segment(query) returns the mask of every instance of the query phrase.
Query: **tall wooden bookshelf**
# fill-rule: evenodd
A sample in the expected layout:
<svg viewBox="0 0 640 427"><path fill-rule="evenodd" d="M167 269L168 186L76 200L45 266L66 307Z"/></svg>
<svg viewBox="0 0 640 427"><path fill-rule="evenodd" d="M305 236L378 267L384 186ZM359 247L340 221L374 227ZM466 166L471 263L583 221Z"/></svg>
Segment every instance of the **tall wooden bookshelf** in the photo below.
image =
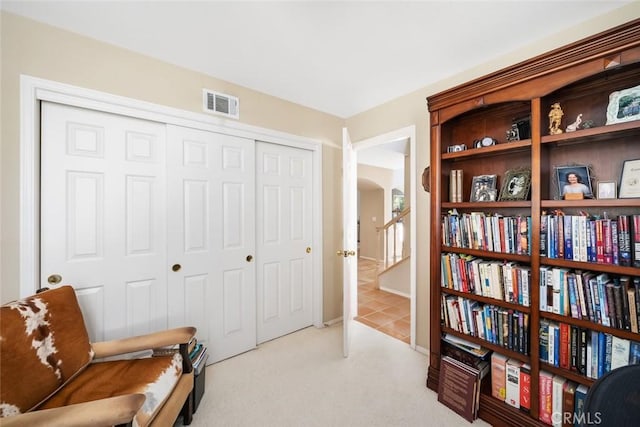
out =
<svg viewBox="0 0 640 427"><path fill-rule="evenodd" d="M590 387L594 380L571 370L556 367L540 361L539 323L545 318L639 342L640 335L587 320L540 311L540 268L546 266L590 271L618 276L640 277L640 268L601 263L556 259L541 254L541 215L558 210L569 216L585 213L610 216L640 214L640 198L563 200L555 176L556 166L589 165L594 193L597 181L615 181L619 186L624 160L640 159L640 120L624 121L606 124L610 93L640 86L640 20L635 20L598 34L432 96L427 99L430 114L431 166L430 352L427 386L437 391L443 333L450 333L531 365L531 409L529 413L517 410L492 397L488 387L482 391L479 416L494 425L544 425L538 418L538 375L541 369ZM525 306L441 287L441 255L450 254L465 254L487 260L512 261L530 268L530 305ZM523 352L510 350L477 337L460 333L445 326L441 317L442 295L456 295L478 302L527 313L529 321L528 348ZM477 212L507 216L530 216L530 253L506 253L444 245L441 219L452 211L459 214ZM498 194L506 172L520 167L531 169L531 187L527 200L507 201L469 202L473 176L496 174ZM452 170L463 170L463 202L452 203L449 198L449 177ZM531 132L526 139L507 141L507 132L515 119L528 118ZM548 114L553 103L560 103L564 115L561 124L562 133L550 135ZM475 149L472 142L486 136L497 139L496 145ZM581 126L574 132L563 131L580 113L583 123L590 121L590 127ZM466 150L451 152L449 146L466 145Z"/></svg>

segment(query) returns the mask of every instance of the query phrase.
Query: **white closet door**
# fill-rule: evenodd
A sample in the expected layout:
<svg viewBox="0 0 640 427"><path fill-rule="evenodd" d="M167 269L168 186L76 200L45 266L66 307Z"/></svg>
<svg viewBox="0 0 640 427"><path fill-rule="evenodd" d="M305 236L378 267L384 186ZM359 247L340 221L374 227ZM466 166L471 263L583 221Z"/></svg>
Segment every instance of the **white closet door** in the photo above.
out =
<svg viewBox="0 0 640 427"><path fill-rule="evenodd" d="M169 300L170 326L188 324L198 327L198 339L207 344L211 363L256 347L255 288L255 173L254 140L168 125L168 153L169 177L168 196L170 201L168 246L169 262L173 267L169 277Z"/></svg>
<svg viewBox="0 0 640 427"><path fill-rule="evenodd" d="M91 340L98 341L145 333L166 328L167 283L166 262L166 200L165 125L106 113L43 102L41 122L41 286L73 285L77 292Z"/></svg>
<svg viewBox="0 0 640 427"><path fill-rule="evenodd" d="M312 153L307 150L266 143L258 142L256 147L257 215L257 270L257 300L257 330L258 344L305 327L312 325L312 258L311 251L322 248L311 248L312 236Z"/></svg>

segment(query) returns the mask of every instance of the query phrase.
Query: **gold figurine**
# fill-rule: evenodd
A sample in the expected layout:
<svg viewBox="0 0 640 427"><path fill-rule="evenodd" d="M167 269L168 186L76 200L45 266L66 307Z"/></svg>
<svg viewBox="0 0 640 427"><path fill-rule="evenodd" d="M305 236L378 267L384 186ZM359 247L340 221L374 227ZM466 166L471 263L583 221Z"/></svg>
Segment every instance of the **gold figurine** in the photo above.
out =
<svg viewBox="0 0 640 427"><path fill-rule="evenodd" d="M555 103L551 105L551 110L549 113L550 124L549 125L549 131L550 135L559 134L563 133L562 129L560 129L561 121L564 114L563 110L561 108L559 103Z"/></svg>

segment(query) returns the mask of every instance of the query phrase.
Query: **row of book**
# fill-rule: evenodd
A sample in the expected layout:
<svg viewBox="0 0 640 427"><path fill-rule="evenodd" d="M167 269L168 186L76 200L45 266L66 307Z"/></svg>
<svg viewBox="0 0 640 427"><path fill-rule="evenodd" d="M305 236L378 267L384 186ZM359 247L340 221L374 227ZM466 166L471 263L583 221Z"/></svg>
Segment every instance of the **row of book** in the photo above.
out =
<svg viewBox="0 0 640 427"><path fill-rule="evenodd" d="M491 374L492 396L518 409L529 412L531 408L531 366L515 359L509 358L499 353L493 352L491 356Z"/></svg>
<svg viewBox="0 0 640 427"><path fill-rule="evenodd" d="M529 354L529 314L514 310L483 303L452 295L442 295L441 310L441 318L445 326L459 332L482 339L486 341L523 354Z"/></svg>
<svg viewBox="0 0 640 427"><path fill-rule="evenodd" d="M199 375L202 370L206 365L209 356L207 348L203 343L195 341L197 342L191 351L190 350L189 356L194 370L196 375Z"/></svg>
<svg viewBox="0 0 640 427"><path fill-rule="evenodd" d="M463 292L470 293L526 306L530 306L530 284L531 274L530 267L513 262L506 262L491 260L486 260L469 255L452 253L441 253L441 287L452 289Z"/></svg>
<svg viewBox="0 0 640 427"><path fill-rule="evenodd" d="M572 270L566 268L543 266L540 269L540 311L551 312L579 319L586 319L604 326L620 329L629 330L635 333L639 333L640 317L640 277L618 276L611 276L606 273L598 273L590 271Z"/></svg>
<svg viewBox="0 0 640 427"><path fill-rule="evenodd" d="M593 415L585 413L584 408L586 397L589 390L587 386L573 382L560 375L555 375L542 369L539 373L539 419L546 424L560 427L565 426L573 426L578 427L586 425L596 425L601 424L601 419L597 413Z"/></svg>
<svg viewBox="0 0 640 427"><path fill-rule="evenodd" d="M531 216L503 216L499 214L486 214L482 212L475 212L458 214L455 209L442 217L441 225L442 229L442 243L446 246L514 254L524 254L529 255L531 251Z"/></svg>
<svg viewBox="0 0 640 427"><path fill-rule="evenodd" d="M463 180L463 170L451 170L450 176L449 187L449 198L450 202L462 202Z"/></svg>
<svg viewBox="0 0 640 427"><path fill-rule="evenodd" d="M608 372L619 367L640 363L640 343L623 338L607 333L591 330L564 323L551 321L547 319L541 319L539 332L540 344L540 360L554 366L573 371L590 378L596 379Z"/></svg>
<svg viewBox="0 0 640 427"><path fill-rule="evenodd" d="M540 251L542 256L576 261L602 263L615 265L640 267L640 214L626 215L620 215L615 219L603 218L592 218L586 215L566 215L562 214L552 215L541 215L540 234Z"/></svg>

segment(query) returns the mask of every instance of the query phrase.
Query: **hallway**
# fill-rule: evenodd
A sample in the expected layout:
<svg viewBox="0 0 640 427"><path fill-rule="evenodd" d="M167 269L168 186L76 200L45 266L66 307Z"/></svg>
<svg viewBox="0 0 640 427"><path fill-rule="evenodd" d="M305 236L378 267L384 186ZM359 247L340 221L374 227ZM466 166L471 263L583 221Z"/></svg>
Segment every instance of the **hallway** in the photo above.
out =
<svg viewBox="0 0 640 427"><path fill-rule="evenodd" d="M376 264L374 260L358 258L358 314L355 320L406 343L410 343L410 299L399 295L376 289L375 274Z"/></svg>

